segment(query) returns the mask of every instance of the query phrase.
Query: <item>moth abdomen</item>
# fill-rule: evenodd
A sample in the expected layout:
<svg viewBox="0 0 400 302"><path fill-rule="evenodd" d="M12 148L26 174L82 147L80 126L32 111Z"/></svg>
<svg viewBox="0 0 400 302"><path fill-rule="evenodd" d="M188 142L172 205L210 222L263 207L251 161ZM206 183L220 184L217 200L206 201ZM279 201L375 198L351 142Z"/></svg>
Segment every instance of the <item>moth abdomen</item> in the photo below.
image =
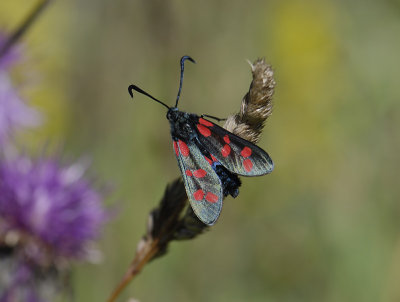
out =
<svg viewBox="0 0 400 302"><path fill-rule="evenodd" d="M241 182L238 176L237 175L230 172L224 167L219 163L215 163L215 167L213 167L214 170L217 174L222 183L224 198L228 195L230 195L234 198L236 198L239 194L239 188L241 184Z"/></svg>

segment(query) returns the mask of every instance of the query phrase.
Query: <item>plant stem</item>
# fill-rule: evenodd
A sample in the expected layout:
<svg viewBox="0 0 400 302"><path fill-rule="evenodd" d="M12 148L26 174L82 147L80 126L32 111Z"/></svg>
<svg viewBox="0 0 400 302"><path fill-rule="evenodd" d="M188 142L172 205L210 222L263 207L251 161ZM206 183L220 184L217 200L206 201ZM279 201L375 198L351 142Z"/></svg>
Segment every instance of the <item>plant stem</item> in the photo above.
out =
<svg viewBox="0 0 400 302"><path fill-rule="evenodd" d="M140 273L144 265L148 263L158 253L159 249L158 240L151 240L151 242L146 242L144 247L140 250L138 250L133 261L132 262L127 272L111 295L107 302L114 302L118 297L124 288L129 284L132 279Z"/></svg>
<svg viewBox="0 0 400 302"><path fill-rule="evenodd" d="M0 49L0 58L5 55L10 48L17 42L30 27L40 14L43 10L52 0L42 0L37 3L37 4L26 18L21 24L13 33L4 44Z"/></svg>

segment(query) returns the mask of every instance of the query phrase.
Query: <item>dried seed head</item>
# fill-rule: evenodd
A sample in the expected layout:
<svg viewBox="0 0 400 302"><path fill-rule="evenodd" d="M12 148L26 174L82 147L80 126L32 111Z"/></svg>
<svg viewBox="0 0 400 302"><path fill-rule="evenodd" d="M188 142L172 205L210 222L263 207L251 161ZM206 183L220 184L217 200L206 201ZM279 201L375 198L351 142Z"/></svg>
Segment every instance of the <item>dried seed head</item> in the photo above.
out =
<svg viewBox="0 0 400 302"><path fill-rule="evenodd" d="M243 98L240 112L235 115L229 116L224 126L225 129L241 137L254 143L258 142L263 129L265 120L272 114L272 97L274 92L275 82L273 76L274 74L271 66L266 63L264 59L258 59L252 64L250 63L252 69L253 79L249 91Z"/></svg>

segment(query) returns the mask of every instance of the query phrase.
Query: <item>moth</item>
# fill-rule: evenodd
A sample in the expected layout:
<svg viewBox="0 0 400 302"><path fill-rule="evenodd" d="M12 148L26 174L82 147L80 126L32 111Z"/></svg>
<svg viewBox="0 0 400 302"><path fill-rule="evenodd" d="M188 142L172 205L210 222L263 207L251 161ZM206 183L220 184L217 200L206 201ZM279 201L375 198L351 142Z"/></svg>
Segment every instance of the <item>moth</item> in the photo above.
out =
<svg viewBox="0 0 400 302"><path fill-rule="evenodd" d="M133 84L128 87L129 94L133 99L133 90L143 94L168 108L166 117L169 121L174 150L182 176L188 199L194 212L201 221L207 225L214 225L222 210L223 198L230 194L234 198L238 196L241 183L238 176L260 176L272 172L274 165L269 155L265 151L254 144L228 131L206 118L206 117L220 121L222 120L208 115L200 115L180 111L177 107L182 88L184 69L184 62L187 60L196 63L190 56L183 56L180 61L181 72L180 77L180 83L175 106L170 107Z"/></svg>

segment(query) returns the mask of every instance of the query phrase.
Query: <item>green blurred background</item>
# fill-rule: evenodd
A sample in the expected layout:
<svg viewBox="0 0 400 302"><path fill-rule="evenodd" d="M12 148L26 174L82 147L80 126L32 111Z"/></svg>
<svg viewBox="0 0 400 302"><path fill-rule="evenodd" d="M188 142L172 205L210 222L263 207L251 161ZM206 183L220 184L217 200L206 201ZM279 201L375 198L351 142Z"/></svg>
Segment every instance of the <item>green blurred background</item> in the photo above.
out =
<svg viewBox="0 0 400 302"><path fill-rule="evenodd" d="M92 172L100 182L112 185L119 215L107 226L101 242L103 261L100 265L77 265L73 278L76 301L104 301L126 270L144 230L148 212L158 203L166 184L179 175L174 155L164 108L138 95L133 102L127 92L127 86L133 82L171 105L175 101L179 78L179 58L186 53L196 59L197 65L187 65L180 109L224 117L237 111L252 79L247 60L263 57L274 66L277 85L274 100L274 111L267 123L260 146L269 152L275 163L275 171L269 176L243 180L240 197L226 199L221 218L211 231L192 241L173 243L167 255L151 263L127 289L119 301L133 297L143 301L400 301L400 188L399 184L400 150L400 2L395 0L377 1L181 1L74 0L53 2L24 39L27 56L24 64L25 83L33 87L24 94L45 114L46 120L42 127L20 137L21 145L38 153L47 142L48 148L61 149L65 157L73 159L88 155L93 158ZM31 0L3 0L0 4L0 28L12 30L36 2Z"/></svg>

